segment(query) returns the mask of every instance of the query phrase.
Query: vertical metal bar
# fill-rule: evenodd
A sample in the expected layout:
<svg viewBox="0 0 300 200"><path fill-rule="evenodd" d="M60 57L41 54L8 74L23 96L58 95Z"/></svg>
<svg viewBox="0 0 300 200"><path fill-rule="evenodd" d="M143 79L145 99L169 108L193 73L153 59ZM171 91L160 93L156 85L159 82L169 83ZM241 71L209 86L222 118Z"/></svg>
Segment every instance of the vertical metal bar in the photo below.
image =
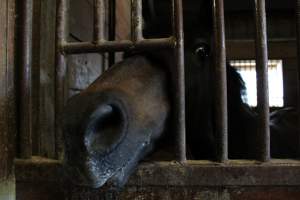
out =
<svg viewBox="0 0 300 200"><path fill-rule="evenodd" d="M298 73L298 98L297 96L298 101L297 108L298 119L299 133L300 131L300 0L297 0L296 3L296 13L297 37L297 55ZM299 134L299 138L298 142L299 146L298 147L298 153L300 158L300 132Z"/></svg>
<svg viewBox="0 0 300 200"><path fill-rule="evenodd" d="M256 60L257 82L257 106L259 118L258 123L258 134L260 145L259 144L260 149L258 149L259 156L259 160L266 162L266 161L270 160L270 140L269 117L269 108L268 85L268 62L267 39L266 15L265 4L265 0L255 0L255 5L256 39Z"/></svg>
<svg viewBox="0 0 300 200"><path fill-rule="evenodd" d="M62 133L59 127L59 116L61 113L64 105L66 93L65 88L65 78L66 74L67 62L66 55L61 54L60 47L67 41L68 35L68 22L69 0L57 0L57 10L56 45L56 58L55 81L55 130L56 138L55 136L56 156L59 159L61 159L62 153Z"/></svg>
<svg viewBox="0 0 300 200"><path fill-rule="evenodd" d="M105 21L106 19L106 14L105 9L106 1L104 0L94 0L94 43L98 44L102 41L105 41L106 27ZM101 53L102 61L101 74L106 70L106 66L108 65L106 62L106 58L107 56L104 52L102 55Z"/></svg>
<svg viewBox="0 0 300 200"><path fill-rule="evenodd" d="M21 33L21 46L22 44L21 67L20 94L20 131L20 157L26 159L32 157L32 142L31 138L32 126L32 75L31 77L32 71L32 30L33 8L33 4L32 0L24 0L21 4L22 14L23 14L21 18L22 22Z"/></svg>
<svg viewBox="0 0 300 200"><path fill-rule="evenodd" d="M109 39L110 41L114 41L115 39L115 29L116 19L115 21L116 13L115 14L116 6L116 0L109 0L109 34ZM111 52L113 53L109 53L109 67L113 65L115 62L115 53Z"/></svg>
<svg viewBox="0 0 300 200"><path fill-rule="evenodd" d="M105 1L103 0L94 0L94 42L99 43L100 41L105 40L105 5Z"/></svg>
<svg viewBox="0 0 300 200"><path fill-rule="evenodd" d="M174 123L176 134L176 141L178 148L177 157L180 162L186 162L186 137L185 114L185 91L184 58L184 44L183 21L183 13L182 0L173 0L173 33L175 37L176 41L175 54L176 64L173 75L174 99Z"/></svg>
<svg viewBox="0 0 300 200"><path fill-rule="evenodd" d="M226 65L226 57L225 36L224 13L224 5L223 0L214 0L213 3L214 28L215 48L215 75L214 79L215 85L215 106L216 118L215 125L216 123L217 146L217 159L221 162L225 162L228 158L228 123L227 100L227 88Z"/></svg>
<svg viewBox="0 0 300 200"><path fill-rule="evenodd" d="M142 24L143 20L142 15L142 0L132 0L132 35L132 41L137 42L143 39L142 30Z"/></svg>

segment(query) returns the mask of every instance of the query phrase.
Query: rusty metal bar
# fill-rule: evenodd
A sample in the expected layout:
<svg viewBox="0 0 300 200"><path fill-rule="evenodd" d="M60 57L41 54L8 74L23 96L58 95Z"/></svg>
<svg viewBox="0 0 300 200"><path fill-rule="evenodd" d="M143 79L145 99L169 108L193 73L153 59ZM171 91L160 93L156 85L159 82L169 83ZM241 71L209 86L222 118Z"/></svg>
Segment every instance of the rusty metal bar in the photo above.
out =
<svg viewBox="0 0 300 200"><path fill-rule="evenodd" d="M108 34L110 42L115 40L115 34L116 28L115 30L116 24L116 0L110 0L108 1L109 3L109 27ZM110 52L108 56L109 60L109 65L108 67L112 66L115 62L115 54L114 52Z"/></svg>
<svg viewBox="0 0 300 200"><path fill-rule="evenodd" d="M297 110L298 115L299 137L298 144L299 144L298 148L299 158L300 156L300 0L297 0L296 3L296 18L297 40L297 55L298 73L298 91L297 96L298 94L297 100L298 98Z"/></svg>
<svg viewBox="0 0 300 200"><path fill-rule="evenodd" d="M268 85L268 62L267 39L266 13L265 6L265 0L255 0L255 11L256 33L256 60L257 82L257 109L259 117L258 122L258 137L260 145L258 150L259 156L258 154L258 159L264 162L270 161L270 140L269 117L269 108Z"/></svg>
<svg viewBox="0 0 300 200"><path fill-rule="evenodd" d="M135 42L141 41L143 39L142 28L143 23L142 10L142 0L133 0L131 1L132 9L132 29L131 33L132 35L132 41Z"/></svg>
<svg viewBox="0 0 300 200"><path fill-rule="evenodd" d="M21 4L22 8L22 14L21 21L22 19L21 32L21 43L22 47L21 58L21 65L20 78L21 76L20 85L20 114L19 112L20 120L20 125L19 129L20 137L20 157L26 159L31 158L32 154L32 141L31 137L32 129L32 31L33 9L33 0L23 0Z"/></svg>
<svg viewBox="0 0 300 200"><path fill-rule="evenodd" d="M215 125L216 123L217 146L217 161L224 162L228 160L228 123L227 100L227 88L226 65L226 57L225 36L224 13L224 4L223 0L214 0L213 3L214 28L215 48L215 75L214 79L215 85L215 106L216 118Z"/></svg>
<svg viewBox="0 0 300 200"><path fill-rule="evenodd" d="M107 52L116 52L121 51L138 50L142 50L146 48L151 49L156 49L173 48L174 46L174 39L175 38L171 37L170 38L152 39L146 39L135 43L131 41L123 40L125 41L107 41L96 44L95 44L88 42L78 42L66 43L60 46L62 52L66 54L75 54L86 53Z"/></svg>
<svg viewBox="0 0 300 200"><path fill-rule="evenodd" d="M60 124L59 117L63 109L66 94L65 87L65 80L67 64L67 59L65 54L60 51L60 47L66 43L68 36L68 18L69 4L69 0L57 0L57 7L56 40L56 57L55 80L55 130L56 138L55 136L56 152L57 159L61 159L62 155L62 132L59 125Z"/></svg>
<svg viewBox="0 0 300 200"><path fill-rule="evenodd" d="M95 43L99 43L104 40L105 40L105 1L103 0L94 0L94 41Z"/></svg>
<svg viewBox="0 0 300 200"><path fill-rule="evenodd" d="M182 162L186 162L186 137L185 114L185 89L184 54L184 44L183 21L183 13L182 0L173 0L173 35L175 36L176 40L175 54L176 64L175 68L173 72L173 85L174 89L173 93L174 103L174 119L173 124L175 128L176 134L176 143L178 147L177 157L178 161Z"/></svg>

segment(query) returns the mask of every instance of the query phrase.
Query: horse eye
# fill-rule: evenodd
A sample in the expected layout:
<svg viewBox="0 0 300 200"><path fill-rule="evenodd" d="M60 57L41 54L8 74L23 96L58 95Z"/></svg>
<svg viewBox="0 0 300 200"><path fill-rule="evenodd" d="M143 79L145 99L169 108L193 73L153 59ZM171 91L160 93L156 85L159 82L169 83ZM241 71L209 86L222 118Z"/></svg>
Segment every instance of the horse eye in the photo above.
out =
<svg viewBox="0 0 300 200"><path fill-rule="evenodd" d="M200 44L195 48L194 52L196 56L197 55L198 57L203 59L204 58L209 56L209 49L208 45L203 43L204 44Z"/></svg>

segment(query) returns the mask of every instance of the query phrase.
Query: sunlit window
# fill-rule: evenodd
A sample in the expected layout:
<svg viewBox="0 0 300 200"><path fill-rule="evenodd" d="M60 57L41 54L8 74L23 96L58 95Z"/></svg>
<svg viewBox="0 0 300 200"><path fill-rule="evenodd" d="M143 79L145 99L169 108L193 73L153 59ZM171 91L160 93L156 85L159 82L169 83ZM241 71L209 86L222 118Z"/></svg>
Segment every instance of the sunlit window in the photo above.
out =
<svg viewBox="0 0 300 200"><path fill-rule="evenodd" d="M229 63L238 70L246 84L246 94L242 97L244 102L254 107L257 106L257 98L256 75L256 64L255 60L234 60ZM268 81L269 85L269 102L271 107L283 107L283 79L282 64L282 60L268 60L268 71L269 77Z"/></svg>

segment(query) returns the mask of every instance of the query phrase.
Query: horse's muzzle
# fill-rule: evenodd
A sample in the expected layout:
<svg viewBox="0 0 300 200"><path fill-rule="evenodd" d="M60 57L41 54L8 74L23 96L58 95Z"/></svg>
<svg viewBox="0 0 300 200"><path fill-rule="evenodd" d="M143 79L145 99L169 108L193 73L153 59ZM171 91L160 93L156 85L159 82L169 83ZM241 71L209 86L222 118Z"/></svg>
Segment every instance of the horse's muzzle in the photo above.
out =
<svg viewBox="0 0 300 200"><path fill-rule="evenodd" d="M169 101L166 88L166 74L160 67L153 64L146 58L142 56L135 56L115 65L102 75L84 91L69 100L63 114L63 121L62 126L64 134L65 150L65 169L71 180L77 184L89 186L97 188L108 182L112 185L118 187L124 185L140 159L142 159L151 149L156 139L160 137L164 130L169 111Z"/></svg>

